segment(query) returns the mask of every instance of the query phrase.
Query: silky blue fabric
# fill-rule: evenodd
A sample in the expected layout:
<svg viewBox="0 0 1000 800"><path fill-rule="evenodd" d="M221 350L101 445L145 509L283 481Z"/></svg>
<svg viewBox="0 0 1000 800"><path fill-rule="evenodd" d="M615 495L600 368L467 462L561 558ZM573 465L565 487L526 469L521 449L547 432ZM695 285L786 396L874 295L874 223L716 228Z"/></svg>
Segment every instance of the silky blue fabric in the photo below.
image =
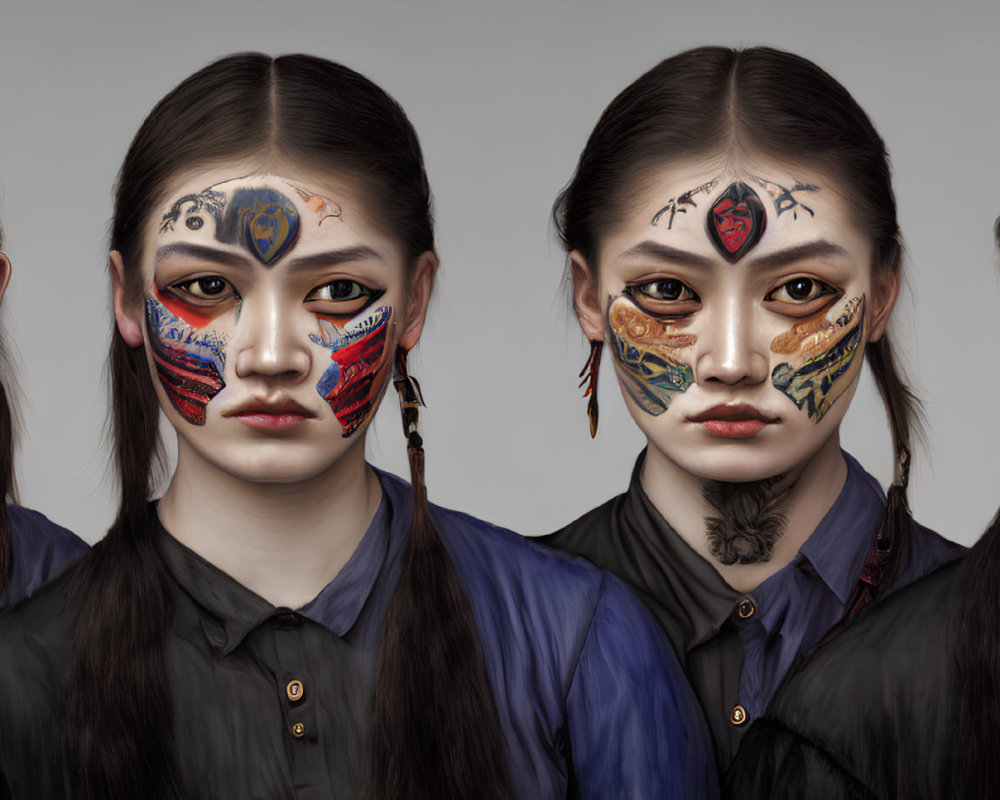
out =
<svg viewBox="0 0 1000 800"><path fill-rule="evenodd" d="M33 594L43 585L58 574L88 549L88 545L73 533L51 521L39 512L16 505L7 505L12 559L12 566L7 585L0 597L0 608L17 603Z"/></svg>

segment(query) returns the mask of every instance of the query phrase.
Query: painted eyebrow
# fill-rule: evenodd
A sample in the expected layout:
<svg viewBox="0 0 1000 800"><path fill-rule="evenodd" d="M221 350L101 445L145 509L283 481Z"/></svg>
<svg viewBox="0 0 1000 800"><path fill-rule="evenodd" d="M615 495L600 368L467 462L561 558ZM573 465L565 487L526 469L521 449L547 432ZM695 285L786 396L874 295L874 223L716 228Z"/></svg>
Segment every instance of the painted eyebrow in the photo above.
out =
<svg viewBox="0 0 1000 800"><path fill-rule="evenodd" d="M289 271L302 271L315 270L335 266L340 264L371 259L383 261L382 256L374 249L365 245L350 247L328 251L298 258L290 262L288 267Z"/></svg>
<svg viewBox="0 0 1000 800"><path fill-rule="evenodd" d="M817 240L792 247L756 258L751 261L751 265L757 269L771 269L785 267L802 260L818 257L832 256L843 259L849 257L849 253L841 246L827 240Z"/></svg>
<svg viewBox="0 0 1000 800"><path fill-rule="evenodd" d="M714 260L701 255L678 249L649 240L647 240L623 252L620 257L648 256L667 263L676 264L681 264L699 267L710 267L716 264Z"/></svg>
<svg viewBox="0 0 1000 800"><path fill-rule="evenodd" d="M248 260L241 255L227 251L198 245L182 243L176 243L159 247L154 258L156 263L171 255L179 255L237 267L244 267L249 264Z"/></svg>

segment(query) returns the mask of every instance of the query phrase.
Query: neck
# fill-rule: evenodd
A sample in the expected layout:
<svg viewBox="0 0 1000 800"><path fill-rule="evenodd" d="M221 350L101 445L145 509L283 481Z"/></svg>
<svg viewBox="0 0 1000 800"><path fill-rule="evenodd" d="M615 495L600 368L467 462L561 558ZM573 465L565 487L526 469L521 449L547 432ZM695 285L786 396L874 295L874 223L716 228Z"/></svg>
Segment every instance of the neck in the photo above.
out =
<svg viewBox="0 0 1000 800"><path fill-rule="evenodd" d="M719 514L703 497L704 480L685 471L652 446L648 448L640 479L642 487L655 507L687 544L713 566L730 586L741 592L751 591L794 559L802 546L837 499L846 479L847 465L840 450L838 434L834 434L810 461L786 473L783 485L791 486L780 508L786 519L784 532L776 542L770 560L744 564L723 564L710 553L705 518Z"/></svg>
<svg viewBox="0 0 1000 800"><path fill-rule="evenodd" d="M323 474L292 484L250 482L217 469L180 441L177 467L168 489L159 504L159 515L164 525L176 539L275 606L297 608L312 600L349 560L368 527L381 501L381 487L376 475L364 462L364 438Z"/></svg>

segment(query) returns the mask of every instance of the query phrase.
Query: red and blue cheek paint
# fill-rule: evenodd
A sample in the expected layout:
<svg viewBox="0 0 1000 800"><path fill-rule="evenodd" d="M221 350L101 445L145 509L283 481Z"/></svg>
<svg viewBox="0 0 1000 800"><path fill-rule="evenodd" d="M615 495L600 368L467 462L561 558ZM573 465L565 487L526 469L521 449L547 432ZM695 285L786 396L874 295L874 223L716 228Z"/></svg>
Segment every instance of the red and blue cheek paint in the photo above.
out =
<svg viewBox="0 0 1000 800"><path fill-rule="evenodd" d="M146 326L156 373L172 405L189 422L196 425L205 425L205 406L226 386L223 379L227 336L217 330L199 330L210 322L211 318L194 312L181 302L167 296L161 297L157 291L157 297L146 297Z"/></svg>
<svg viewBox="0 0 1000 800"><path fill-rule="evenodd" d="M382 306L362 321L339 328L327 319L320 318L322 336L310 335L312 341L330 350L332 362L317 384L317 391L329 405L343 428L342 436L346 438L363 425L370 414L384 383L380 378L387 363L386 348L392 307Z"/></svg>

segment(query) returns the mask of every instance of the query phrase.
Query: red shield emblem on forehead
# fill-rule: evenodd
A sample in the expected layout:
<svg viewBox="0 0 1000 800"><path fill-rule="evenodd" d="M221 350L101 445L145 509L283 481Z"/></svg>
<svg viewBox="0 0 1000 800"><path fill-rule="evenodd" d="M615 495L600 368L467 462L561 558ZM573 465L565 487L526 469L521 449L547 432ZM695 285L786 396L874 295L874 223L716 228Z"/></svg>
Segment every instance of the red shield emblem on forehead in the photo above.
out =
<svg viewBox="0 0 1000 800"><path fill-rule="evenodd" d="M738 182L729 186L710 209L708 217L708 229L713 242L721 254L731 262L735 262L758 243L766 227L766 216L762 202L754 191L746 183Z"/></svg>

